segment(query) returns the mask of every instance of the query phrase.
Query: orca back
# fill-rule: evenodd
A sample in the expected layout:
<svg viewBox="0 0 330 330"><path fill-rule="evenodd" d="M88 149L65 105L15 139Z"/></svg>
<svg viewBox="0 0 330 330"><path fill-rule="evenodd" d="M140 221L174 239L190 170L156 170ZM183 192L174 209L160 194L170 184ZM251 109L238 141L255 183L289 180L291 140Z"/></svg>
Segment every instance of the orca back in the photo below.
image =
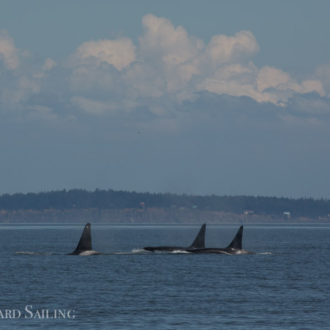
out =
<svg viewBox="0 0 330 330"><path fill-rule="evenodd" d="M205 238L206 224L203 224L200 229L195 239L191 245L190 244L189 248L198 249L205 248Z"/></svg>
<svg viewBox="0 0 330 330"><path fill-rule="evenodd" d="M241 225L234 238L230 244L228 245L227 249L231 249L242 250L242 245L243 229L243 225Z"/></svg>
<svg viewBox="0 0 330 330"><path fill-rule="evenodd" d="M81 236L78 244L76 248L73 252L72 254L79 254L79 253L84 251L88 251L92 250L91 231L91 227L90 223L87 223L85 226Z"/></svg>

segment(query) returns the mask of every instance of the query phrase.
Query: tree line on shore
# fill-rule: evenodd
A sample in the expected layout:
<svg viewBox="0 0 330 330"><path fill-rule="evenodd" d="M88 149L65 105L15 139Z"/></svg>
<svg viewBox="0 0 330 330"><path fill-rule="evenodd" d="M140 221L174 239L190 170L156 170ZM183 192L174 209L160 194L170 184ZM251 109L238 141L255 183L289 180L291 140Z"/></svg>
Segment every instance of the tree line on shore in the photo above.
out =
<svg viewBox="0 0 330 330"><path fill-rule="evenodd" d="M181 195L169 193L142 193L126 191L102 190L89 191L81 189L66 190L34 193L26 193L4 194L0 196L0 210L6 210L10 211L17 210L72 209L88 209L92 208L103 209L152 208L188 208L209 211L219 211L235 213L258 214L263 214L279 216L286 214L295 217L308 217L312 218L323 217L328 217L330 214L330 200L324 199L301 198L297 199L278 197L250 196L225 196L209 195L205 196L191 195Z"/></svg>

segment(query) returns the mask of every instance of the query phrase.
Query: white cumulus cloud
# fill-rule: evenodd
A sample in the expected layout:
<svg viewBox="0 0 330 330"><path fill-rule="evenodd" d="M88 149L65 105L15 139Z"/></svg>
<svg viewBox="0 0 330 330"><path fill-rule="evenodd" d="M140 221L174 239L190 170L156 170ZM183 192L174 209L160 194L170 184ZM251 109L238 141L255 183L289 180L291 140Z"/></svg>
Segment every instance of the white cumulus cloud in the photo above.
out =
<svg viewBox="0 0 330 330"><path fill-rule="evenodd" d="M259 47L255 38L250 31L240 31L233 36L219 35L213 36L206 48L206 52L208 56L215 65L222 64L228 62L236 61L240 60L244 56L250 56L258 52Z"/></svg>
<svg viewBox="0 0 330 330"><path fill-rule="evenodd" d="M130 65L135 59L135 47L130 39L126 38L122 38L115 40L109 40L91 41L83 43L77 50L75 55L79 59L83 61L89 60L93 60L100 64L103 62L113 65L119 71Z"/></svg>
<svg viewBox="0 0 330 330"><path fill-rule="evenodd" d="M321 81L309 79L299 82L294 79L287 73L281 70L271 67L266 66L259 69L254 64L250 63L248 65L240 64L223 65L216 70L213 74L202 81L199 85L199 90L206 90L218 94L226 94L234 96L247 96L258 102L269 102L281 106L285 106L288 100L295 94L305 94L315 92L321 96L325 95Z"/></svg>
<svg viewBox="0 0 330 330"><path fill-rule="evenodd" d="M203 42L196 38L190 37L184 28L180 26L174 27L170 21L164 18L161 18L150 14L143 17L142 22L144 29L144 34L140 39L140 51L145 57L150 58L151 56L155 56L166 65L173 66L184 63L191 60L198 55L199 50L203 48Z"/></svg>
<svg viewBox="0 0 330 330"><path fill-rule="evenodd" d="M279 68L269 66L259 67L253 62L253 58L260 48L252 32L243 30L231 35L218 34L211 37L209 41L204 41L190 34L181 26L176 26L168 19L149 14L142 18L143 32L136 43L126 37L101 40L93 40L82 43L65 63L55 62L52 58L47 58L38 64L29 57L29 62L15 46L7 32L0 32L0 62L4 62L0 69L0 101L9 108L44 109L52 110L54 103L61 102L61 107L73 112L78 109L87 114L98 115L128 113L132 114L147 113L153 117L172 118L177 116L181 105L186 101L192 102L198 98L201 93L206 91L213 94L237 97L248 97L259 103L269 103L276 106L286 107L292 99L308 94L326 97L330 95L330 67L319 68L314 76L299 80ZM7 74L2 74L1 70L5 70ZM47 103L51 95L52 102Z"/></svg>
<svg viewBox="0 0 330 330"><path fill-rule="evenodd" d="M278 69L270 67L263 67L259 72L258 76L257 81L258 90L262 92L270 88L274 88L280 90L284 90L291 91L302 94L306 93L315 92L324 97L324 92L323 87L321 81L315 80L305 80L300 83L291 78L289 74L282 71Z"/></svg>
<svg viewBox="0 0 330 330"><path fill-rule="evenodd" d="M15 46L13 41L6 31L0 31L0 60L2 60L7 68L12 70L16 69L19 65L19 60L18 51Z"/></svg>
<svg viewBox="0 0 330 330"><path fill-rule="evenodd" d="M182 26L174 26L168 19L149 14L142 18L143 32L136 47L130 39L107 40L83 43L76 51L76 56L83 60L94 58L94 62L78 62L73 72L75 91L80 92L78 86L82 87L81 91L86 92L86 88L94 89L99 85L98 81L102 82L102 91L108 89L109 98L114 99L120 97L140 106L149 108L152 113L156 102L164 102L164 98L171 101L174 107L184 101L193 99L195 94L201 91L206 91L217 94L225 94L233 96L247 96L260 103L267 102L277 105L285 106L290 98L297 94L317 93L321 96L326 95L321 80L314 78L298 81L291 77L289 73L276 68L267 66L259 68L253 63L253 57L259 50L259 46L253 34L249 31L240 31L231 36L221 34L213 36L208 43L190 35ZM103 62L111 64L119 70L126 69L117 75L104 67L100 70L98 66ZM120 101L116 100L116 104L120 109Z"/></svg>

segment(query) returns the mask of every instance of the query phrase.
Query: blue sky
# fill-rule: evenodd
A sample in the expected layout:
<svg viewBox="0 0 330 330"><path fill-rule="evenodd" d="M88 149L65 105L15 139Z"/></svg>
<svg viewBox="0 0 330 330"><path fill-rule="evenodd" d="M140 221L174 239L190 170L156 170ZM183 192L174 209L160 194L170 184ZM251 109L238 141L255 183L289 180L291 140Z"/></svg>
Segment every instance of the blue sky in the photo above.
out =
<svg viewBox="0 0 330 330"><path fill-rule="evenodd" d="M159 192L172 192L193 194L262 195L274 196L330 198L330 44L329 1L323 1L144 1L4 1L0 1L0 145L1 157L0 170L1 182L0 193L7 193L77 188L94 189L99 188Z"/></svg>

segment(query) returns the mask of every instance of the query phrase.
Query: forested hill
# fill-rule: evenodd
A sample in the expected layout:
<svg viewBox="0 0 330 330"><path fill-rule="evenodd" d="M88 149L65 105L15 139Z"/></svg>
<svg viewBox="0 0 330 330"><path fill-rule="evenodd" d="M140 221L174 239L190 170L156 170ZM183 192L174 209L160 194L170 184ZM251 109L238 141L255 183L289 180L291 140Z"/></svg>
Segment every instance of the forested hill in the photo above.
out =
<svg viewBox="0 0 330 330"><path fill-rule="evenodd" d="M107 209L148 208L185 208L209 211L221 211L241 214L244 213L249 213L273 215L283 215L284 212L290 212L291 217L308 217L312 218L321 217L327 217L330 213L330 200L296 199L269 197L235 196L214 196L216 195L203 196L149 193L141 193L124 191L102 190L89 191L76 189L74 190L67 190L36 193L18 193L10 195L6 194L0 196L0 210L35 210L56 209L60 210L71 209Z"/></svg>

